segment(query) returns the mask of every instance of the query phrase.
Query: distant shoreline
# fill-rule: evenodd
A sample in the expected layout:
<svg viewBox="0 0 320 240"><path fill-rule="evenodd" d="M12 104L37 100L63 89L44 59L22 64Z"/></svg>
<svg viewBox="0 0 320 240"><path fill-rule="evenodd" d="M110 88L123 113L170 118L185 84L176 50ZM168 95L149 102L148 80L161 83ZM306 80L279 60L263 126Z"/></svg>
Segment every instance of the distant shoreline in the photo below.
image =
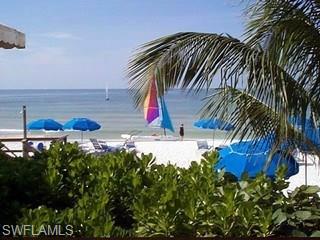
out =
<svg viewBox="0 0 320 240"><path fill-rule="evenodd" d="M10 91L21 90L21 91L25 90L38 91L36 90L43 91L47 91L54 90L52 91L59 90L97 90L105 90L105 87L100 87L102 88L25 88L27 89L21 88L13 88L15 89L9 88L0 88L0 91ZM108 87L109 90L125 90L129 91L134 90L138 90L136 89L128 89L128 87L120 88L113 88ZM168 91L179 91L184 92L189 90L189 88L185 89L177 88L173 88ZM216 88L209 88L209 90L214 90L218 88ZM201 90L204 91L208 91L206 90Z"/></svg>
<svg viewBox="0 0 320 240"><path fill-rule="evenodd" d="M93 132L86 132L83 134L85 138L89 138L93 137L101 139L109 139L120 138L120 134L129 134L133 131L139 131L143 135L163 134L163 130L158 128L153 128L148 126L144 118L143 110L136 108L130 93L127 89L109 89L108 94L110 101L105 101L106 91L103 89L38 89L34 90L30 89L24 90L25 89L0 90L0 117L1 121L0 128L0 134L7 134L18 133L22 126L22 114L21 116L22 105L26 105L27 109L27 122L44 118L50 118L63 124L73 118L78 117L83 117L91 119L95 121L101 125L101 129ZM202 99L205 95L205 91L199 95L188 94L183 90L179 90L173 89L165 97L168 110L175 132L166 132L179 138L179 126L183 123L185 127L185 137L194 139L199 138L212 138L213 130L207 129L203 130L193 126L194 122L200 119L199 111L203 103ZM68 132L71 139L79 138L80 134L76 132ZM226 133L215 131L215 138L224 138Z"/></svg>

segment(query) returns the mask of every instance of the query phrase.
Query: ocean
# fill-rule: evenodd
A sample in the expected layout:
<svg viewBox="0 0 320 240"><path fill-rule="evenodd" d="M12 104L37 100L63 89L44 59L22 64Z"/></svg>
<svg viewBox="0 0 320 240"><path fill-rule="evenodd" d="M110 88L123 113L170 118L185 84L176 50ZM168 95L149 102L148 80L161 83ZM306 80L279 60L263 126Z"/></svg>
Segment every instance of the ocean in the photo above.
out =
<svg viewBox="0 0 320 240"><path fill-rule="evenodd" d="M76 117L84 117L89 118L97 122L102 126L100 130L84 133L84 138L94 137L100 139L119 139L121 134L127 134L134 130L142 132L139 135L164 134L162 129L149 127L145 122L142 109L136 109L128 90L124 89L109 89L109 101L105 100L105 89L83 89L79 90L69 89L57 89L55 90L0 90L0 136L7 135L22 135L22 106L26 104L27 110L27 122L42 118L52 118L63 124L70 119ZM168 135L179 136L179 127L182 122L185 128L185 138L212 138L213 134L213 130L198 129L193 126L193 122L199 119L199 111L203 103L202 98L206 95L203 93L197 96L182 90L171 90L165 97L167 107L173 124L175 129L174 133L167 131ZM80 133L67 131L70 139L80 139ZM226 133L217 130L214 137L219 138L224 137ZM46 134L40 131L31 131L27 134Z"/></svg>

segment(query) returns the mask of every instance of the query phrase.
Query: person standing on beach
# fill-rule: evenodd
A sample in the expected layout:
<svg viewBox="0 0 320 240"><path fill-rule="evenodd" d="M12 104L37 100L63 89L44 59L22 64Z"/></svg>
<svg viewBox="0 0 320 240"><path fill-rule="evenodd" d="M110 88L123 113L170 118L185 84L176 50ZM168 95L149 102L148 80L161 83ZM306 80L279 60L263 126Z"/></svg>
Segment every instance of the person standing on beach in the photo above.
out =
<svg viewBox="0 0 320 240"><path fill-rule="evenodd" d="M180 140L183 141L184 133L184 125L182 124L181 123L179 132L180 136Z"/></svg>

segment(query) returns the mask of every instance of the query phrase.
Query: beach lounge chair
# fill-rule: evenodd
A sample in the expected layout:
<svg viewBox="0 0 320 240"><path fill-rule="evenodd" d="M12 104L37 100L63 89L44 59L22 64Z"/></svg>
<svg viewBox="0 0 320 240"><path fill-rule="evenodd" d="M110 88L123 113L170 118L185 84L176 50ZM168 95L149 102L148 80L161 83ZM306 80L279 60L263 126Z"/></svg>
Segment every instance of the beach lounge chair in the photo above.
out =
<svg viewBox="0 0 320 240"><path fill-rule="evenodd" d="M135 142L131 140L127 140L126 142L125 140L124 147L125 149L130 152L136 151L136 147Z"/></svg>
<svg viewBox="0 0 320 240"><path fill-rule="evenodd" d="M106 150L104 149L103 148L100 144L97 139L91 138L90 137L90 142L91 142L93 146L95 151L99 152L103 152Z"/></svg>
<svg viewBox="0 0 320 240"><path fill-rule="evenodd" d="M209 150L211 147L210 148L206 140L199 140L198 139L197 144L199 150L202 149Z"/></svg>
<svg viewBox="0 0 320 240"><path fill-rule="evenodd" d="M121 138L123 138L127 140L132 140L134 136L135 137L136 137L143 131L138 130L134 130L132 131L131 131L127 134L121 134Z"/></svg>
<svg viewBox="0 0 320 240"><path fill-rule="evenodd" d="M123 150L125 150L124 146L122 145L124 144L119 144L115 146L111 146L107 144L107 143L103 141L99 141L99 142L101 146L105 151L106 152L115 152Z"/></svg>
<svg viewBox="0 0 320 240"><path fill-rule="evenodd" d="M133 141L126 141L125 143L125 147L128 148L135 148L136 146L135 147L135 142Z"/></svg>
<svg viewBox="0 0 320 240"><path fill-rule="evenodd" d="M96 139L91 138L90 141L92 144L96 153L100 153L115 152L119 151L123 149L124 149L122 145L121 146L117 146L113 147L114 146L109 146L105 143L101 143Z"/></svg>
<svg viewBox="0 0 320 240"><path fill-rule="evenodd" d="M198 140L197 143L198 151L202 154L206 152L208 152L214 149L213 148L213 147L207 144L209 143L205 140Z"/></svg>

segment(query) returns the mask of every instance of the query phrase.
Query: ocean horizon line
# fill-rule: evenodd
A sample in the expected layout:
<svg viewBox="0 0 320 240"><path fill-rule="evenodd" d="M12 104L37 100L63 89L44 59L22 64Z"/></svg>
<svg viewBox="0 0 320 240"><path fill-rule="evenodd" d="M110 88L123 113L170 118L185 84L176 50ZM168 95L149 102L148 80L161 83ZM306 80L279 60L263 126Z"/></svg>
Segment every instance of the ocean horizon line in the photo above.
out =
<svg viewBox="0 0 320 240"><path fill-rule="evenodd" d="M43 91L44 90L105 90L105 88L24 88L26 89L20 88L0 88L0 91L7 90L33 90L31 91L37 90L35 91L39 90ZM109 88L109 90L128 90L128 88Z"/></svg>
<svg viewBox="0 0 320 240"><path fill-rule="evenodd" d="M0 88L0 91L4 91L9 90L7 91L18 90L31 90L35 91L40 90L38 91L43 90L41 91L46 90L104 90L107 88ZM107 89L112 90L138 90L136 89L129 89L128 87L126 88L110 88L110 87ZM173 88L169 90L179 90L184 91L191 90L188 88ZM209 90L219 89L216 87L212 88L209 88ZM203 91L206 91L206 89L203 89Z"/></svg>

